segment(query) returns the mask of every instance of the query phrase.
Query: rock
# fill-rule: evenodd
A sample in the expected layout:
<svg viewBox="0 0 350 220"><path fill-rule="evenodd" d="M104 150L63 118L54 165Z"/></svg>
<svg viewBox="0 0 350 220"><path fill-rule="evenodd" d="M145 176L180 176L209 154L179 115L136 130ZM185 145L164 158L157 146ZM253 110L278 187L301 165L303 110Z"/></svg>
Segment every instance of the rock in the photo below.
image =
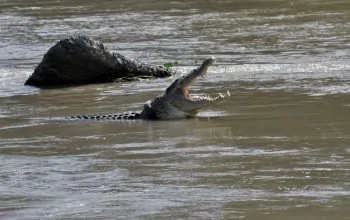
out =
<svg viewBox="0 0 350 220"><path fill-rule="evenodd" d="M108 51L101 42L92 40L82 35L71 37L61 40L46 53L42 61L35 69L31 76L26 80L25 85L40 87L57 87L112 82L124 79L136 78L165 77L171 76L174 72L164 67L145 64L133 59L125 57L121 54Z"/></svg>

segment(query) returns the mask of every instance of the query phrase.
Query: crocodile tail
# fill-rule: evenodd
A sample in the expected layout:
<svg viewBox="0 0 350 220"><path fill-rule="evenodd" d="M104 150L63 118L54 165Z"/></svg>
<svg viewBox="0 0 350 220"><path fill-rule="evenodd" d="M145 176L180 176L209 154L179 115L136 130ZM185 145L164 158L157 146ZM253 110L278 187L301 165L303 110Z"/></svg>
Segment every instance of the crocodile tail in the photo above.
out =
<svg viewBox="0 0 350 220"><path fill-rule="evenodd" d="M126 120L134 120L141 119L141 117L140 113L136 113L130 112L132 113L122 113L116 114L98 115L80 115L72 116L68 117L68 119L72 119L87 120Z"/></svg>

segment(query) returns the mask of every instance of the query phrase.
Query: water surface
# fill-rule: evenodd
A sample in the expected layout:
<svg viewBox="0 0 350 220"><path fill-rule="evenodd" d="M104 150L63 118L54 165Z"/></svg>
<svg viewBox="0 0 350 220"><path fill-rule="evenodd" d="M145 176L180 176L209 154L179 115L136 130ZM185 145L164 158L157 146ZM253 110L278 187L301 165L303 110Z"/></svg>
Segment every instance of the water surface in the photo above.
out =
<svg viewBox="0 0 350 220"><path fill-rule="evenodd" d="M0 216L5 219L315 219L348 219L350 202L350 124L349 120L350 100L350 43L350 2L323 0L297 1L274 0L254 1L178 1L164 2L148 0L144 1L16 1L0 1ZM41 60L44 53L60 39L73 34L84 34L107 45L110 50L153 64L178 61L177 75L171 78L46 90L23 86L25 80ZM191 86L191 92L197 94L215 94L229 90L232 96L228 102L201 111L198 119L171 121L88 122L53 120L48 118L80 114L114 113L139 110L143 103L161 93L177 77L188 72L208 56L214 56L218 59L207 76Z"/></svg>

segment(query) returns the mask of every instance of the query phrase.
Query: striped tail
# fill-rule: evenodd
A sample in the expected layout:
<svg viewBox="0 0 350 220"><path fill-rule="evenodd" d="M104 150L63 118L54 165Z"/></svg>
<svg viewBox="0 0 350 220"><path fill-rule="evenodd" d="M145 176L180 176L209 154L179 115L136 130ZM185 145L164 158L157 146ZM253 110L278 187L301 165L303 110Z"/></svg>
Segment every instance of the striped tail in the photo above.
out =
<svg viewBox="0 0 350 220"><path fill-rule="evenodd" d="M71 119L88 120L127 120L134 120L141 119L140 113L119 113L121 114L117 114L99 115L83 115L71 116L67 117L67 119Z"/></svg>

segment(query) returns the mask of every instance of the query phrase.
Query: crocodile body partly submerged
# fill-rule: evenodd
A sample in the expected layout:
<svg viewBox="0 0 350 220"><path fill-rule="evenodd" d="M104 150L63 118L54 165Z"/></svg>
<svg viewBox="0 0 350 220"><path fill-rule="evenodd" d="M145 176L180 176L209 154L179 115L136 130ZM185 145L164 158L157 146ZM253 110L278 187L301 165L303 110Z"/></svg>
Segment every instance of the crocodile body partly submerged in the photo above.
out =
<svg viewBox="0 0 350 220"><path fill-rule="evenodd" d="M185 118L191 118L195 117L200 109L227 99L231 94L227 91L226 95L220 93L217 97L201 96L191 96L189 93L188 86L194 82L199 76L204 76L207 72L208 68L215 60L215 58L211 57L203 62L201 66L193 70L188 74L177 79L165 90L164 94L157 96L155 99L144 104L143 110L139 113L125 113L119 114L97 115L91 115L71 116L67 118L72 119L99 120L133 120L137 119L152 120L178 119Z"/></svg>

